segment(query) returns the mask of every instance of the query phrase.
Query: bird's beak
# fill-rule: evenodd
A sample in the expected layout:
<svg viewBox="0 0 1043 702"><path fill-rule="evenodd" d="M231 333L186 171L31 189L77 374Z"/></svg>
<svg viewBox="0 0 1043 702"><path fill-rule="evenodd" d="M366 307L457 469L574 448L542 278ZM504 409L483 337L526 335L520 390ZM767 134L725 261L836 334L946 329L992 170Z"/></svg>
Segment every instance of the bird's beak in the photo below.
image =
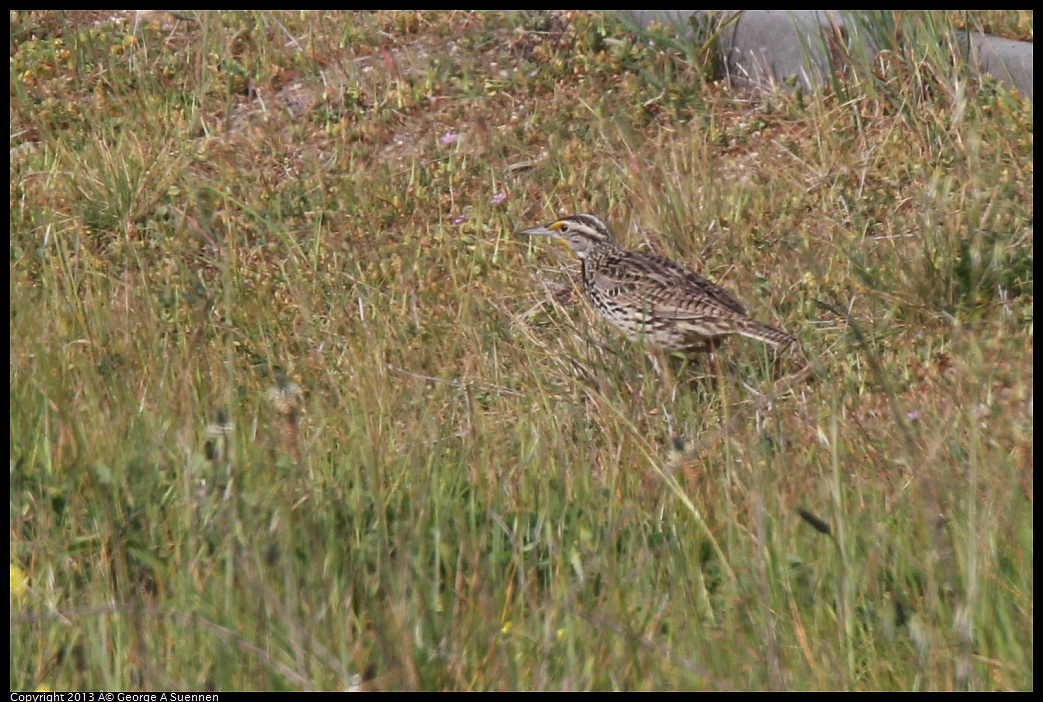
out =
<svg viewBox="0 0 1043 702"><path fill-rule="evenodd" d="M560 235L558 230L560 226L558 222L553 222L517 231L516 235L542 236L559 237Z"/></svg>

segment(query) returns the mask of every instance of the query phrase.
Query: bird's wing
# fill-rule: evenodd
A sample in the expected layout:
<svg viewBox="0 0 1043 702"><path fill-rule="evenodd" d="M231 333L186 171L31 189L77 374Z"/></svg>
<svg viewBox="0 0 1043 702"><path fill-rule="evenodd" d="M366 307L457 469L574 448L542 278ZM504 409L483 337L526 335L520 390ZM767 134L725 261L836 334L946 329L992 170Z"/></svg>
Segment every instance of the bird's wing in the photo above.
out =
<svg viewBox="0 0 1043 702"><path fill-rule="evenodd" d="M665 307L690 308L696 302L700 303L695 307L704 308L711 314L715 308L744 317L749 315L744 305L729 292L697 273L668 259L642 252L626 251L626 261L620 260L619 265L601 265L595 274L595 285L608 289L620 287L653 300L656 308Z"/></svg>
<svg viewBox="0 0 1043 702"><path fill-rule="evenodd" d="M660 271L661 282L665 285L674 287L690 296L704 296L717 305L728 309L742 316L748 315L748 310L736 297L718 285L696 272L671 260L651 254L642 254L656 263L651 268Z"/></svg>
<svg viewBox="0 0 1043 702"><path fill-rule="evenodd" d="M597 297L628 309L645 323L687 325L694 329L702 329L716 333L730 333L738 322L747 318L745 314L725 305L701 288L697 291L649 278L627 281L628 275L611 275L598 272L594 281L597 291Z"/></svg>

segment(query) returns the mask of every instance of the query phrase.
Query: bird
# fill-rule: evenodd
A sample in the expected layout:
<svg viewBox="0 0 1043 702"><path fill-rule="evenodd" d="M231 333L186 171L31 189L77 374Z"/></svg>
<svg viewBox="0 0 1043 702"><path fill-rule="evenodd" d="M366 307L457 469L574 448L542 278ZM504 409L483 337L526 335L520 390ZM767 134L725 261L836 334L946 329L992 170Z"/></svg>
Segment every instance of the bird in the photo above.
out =
<svg viewBox="0 0 1043 702"><path fill-rule="evenodd" d="M568 244L581 259L583 288L594 308L631 341L643 343L652 349L672 353L714 352L723 337L738 335L759 341L784 351L800 347L797 338L782 330L754 320L744 305L731 293L680 263L648 252L627 249L619 245L604 222L593 214L574 214L551 222L518 231L519 235L552 237Z"/></svg>

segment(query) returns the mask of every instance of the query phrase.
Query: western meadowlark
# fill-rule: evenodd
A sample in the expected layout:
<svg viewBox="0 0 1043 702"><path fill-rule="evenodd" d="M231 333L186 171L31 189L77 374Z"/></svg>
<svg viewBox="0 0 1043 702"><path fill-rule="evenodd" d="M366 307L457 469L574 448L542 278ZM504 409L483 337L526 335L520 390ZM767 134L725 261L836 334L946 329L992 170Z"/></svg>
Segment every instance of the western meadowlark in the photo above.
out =
<svg viewBox="0 0 1043 702"><path fill-rule="evenodd" d="M784 331L753 320L744 305L728 292L699 274L671 260L649 253L625 249L616 244L607 226L596 215L576 214L539 226L522 230L519 234L548 236L563 240L573 248L581 259L583 286L594 308L633 341L642 341L650 347L668 352L713 351L722 337L738 334L783 349L799 348L799 340Z"/></svg>

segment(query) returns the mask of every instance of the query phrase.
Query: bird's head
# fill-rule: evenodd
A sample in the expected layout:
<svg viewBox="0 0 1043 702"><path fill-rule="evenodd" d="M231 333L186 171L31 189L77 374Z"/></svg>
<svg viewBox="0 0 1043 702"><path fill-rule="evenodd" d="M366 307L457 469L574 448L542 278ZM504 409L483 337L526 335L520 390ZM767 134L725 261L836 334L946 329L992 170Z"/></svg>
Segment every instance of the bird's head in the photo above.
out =
<svg viewBox="0 0 1043 702"><path fill-rule="evenodd" d="M549 236L563 241L573 248L580 257L584 258L598 246L610 245L614 243L612 236L606 225L596 216L589 214L574 214L549 223L519 231L519 235L530 235Z"/></svg>

